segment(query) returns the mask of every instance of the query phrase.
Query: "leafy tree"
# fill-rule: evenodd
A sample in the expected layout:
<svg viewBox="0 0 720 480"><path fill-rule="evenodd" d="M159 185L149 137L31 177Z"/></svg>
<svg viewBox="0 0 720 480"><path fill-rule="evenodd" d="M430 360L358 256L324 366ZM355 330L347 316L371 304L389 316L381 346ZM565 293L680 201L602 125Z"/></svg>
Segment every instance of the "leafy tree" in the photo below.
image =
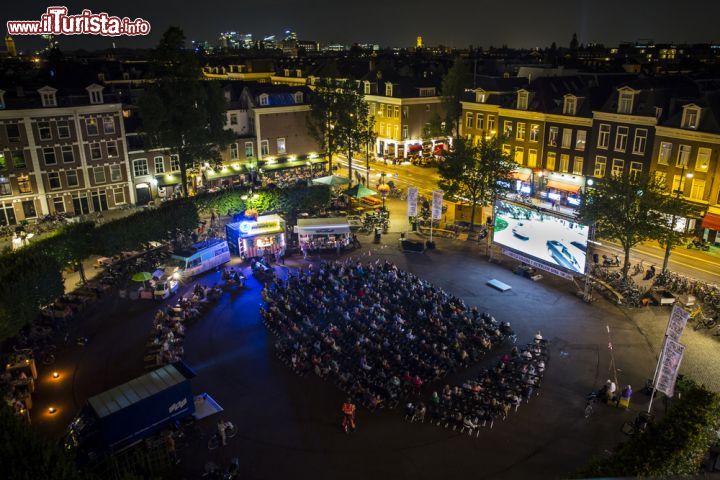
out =
<svg viewBox="0 0 720 480"><path fill-rule="evenodd" d="M62 448L56 443L43 437L13 414L12 410L4 402L0 402L0 460L0 478L11 480L35 480L42 479L65 480L81 480L81 476L77 471L71 459L66 456Z"/></svg>
<svg viewBox="0 0 720 480"><path fill-rule="evenodd" d="M166 148L179 159L182 191L187 195L187 172L201 162L208 161L219 163L219 149L225 147L233 138L232 131L225 129L225 116L226 106L224 97L217 82L201 80L201 69L196 57L189 51L185 50L185 36L178 27L170 27L165 33L154 53L154 60L157 68L162 70L162 74L141 98L139 103L143 129L150 146L157 148Z"/></svg>
<svg viewBox="0 0 720 480"><path fill-rule="evenodd" d="M468 70L462 58L458 57L443 79L441 86L441 104L445 112L446 118L446 124L449 130L454 131L455 138L459 138L460 134L460 125L462 113L462 107L461 102L464 96L465 88L467 84Z"/></svg>
<svg viewBox="0 0 720 480"><path fill-rule="evenodd" d="M502 137L495 137L491 139L483 139L479 145L475 146L462 139L455 139L452 150L445 155L445 161L440 163L438 169L440 177L439 185L447 194L468 202L471 206L471 216L470 229L472 230L477 205L484 206L491 205L499 193L507 189L511 181L511 175L518 165L506 154L502 152Z"/></svg>
<svg viewBox="0 0 720 480"><path fill-rule="evenodd" d="M346 153L348 161L348 177L352 186L352 162L353 154L361 150L374 136L373 130L374 124L369 114L368 105L360 91L347 83L338 93L337 103L340 107L342 114L339 118L335 128L339 147Z"/></svg>
<svg viewBox="0 0 720 480"><path fill-rule="evenodd" d="M624 252L623 277L627 278L630 262L630 251L637 244L647 240L659 240L666 232L663 226L664 216L658 209L663 201L663 186L657 178L651 175L633 176L626 172L622 175L612 176L597 182L594 187L586 189L582 196L578 214L581 221L589 225L595 224L598 237L614 240L620 243Z"/></svg>
<svg viewBox="0 0 720 480"><path fill-rule="evenodd" d="M694 204L677 195L670 195L663 198L658 208L664 215L662 226L665 232L658 239L661 246L665 248L662 270L663 272L667 271L671 252L674 247L684 244L686 235L681 231L676 230L680 218L696 217L702 214L701 210Z"/></svg>
<svg viewBox="0 0 720 480"><path fill-rule="evenodd" d="M332 158L341 149L340 137L340 131L336 129L342 118L348 114L345 110L349 103L342 101L345 86L340 82L331 78L317 82L315 91L311 99L311 109L308 118L308 133L316 140L328 159L328 170L332 173Z"/></svg>

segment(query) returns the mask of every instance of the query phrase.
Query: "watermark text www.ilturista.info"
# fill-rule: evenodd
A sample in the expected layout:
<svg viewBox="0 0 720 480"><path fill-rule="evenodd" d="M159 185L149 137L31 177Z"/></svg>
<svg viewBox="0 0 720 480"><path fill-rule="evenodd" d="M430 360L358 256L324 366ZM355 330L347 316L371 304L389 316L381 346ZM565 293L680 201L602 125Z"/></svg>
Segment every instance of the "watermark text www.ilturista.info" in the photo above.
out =
<svg viewBox="0 0 720 480"><path fill-rule="evenodd" d="M9 35L84 35L121 36L136 36L149 34L151 27L149 22L141 18L131 19L127 17L121 18L116 16L112 16L105 12L95 13L87 9L76 15L68 15L68 8L63 6L53 6L47 8L46 13L42 14L39 20L23 20L7 21L7 31Z"/></svg>

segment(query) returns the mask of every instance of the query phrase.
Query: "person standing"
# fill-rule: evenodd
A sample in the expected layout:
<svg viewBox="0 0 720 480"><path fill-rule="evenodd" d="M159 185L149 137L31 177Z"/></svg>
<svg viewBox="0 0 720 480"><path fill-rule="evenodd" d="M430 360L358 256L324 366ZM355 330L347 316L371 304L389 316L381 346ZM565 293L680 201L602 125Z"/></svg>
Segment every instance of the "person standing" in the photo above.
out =
<svg viewBox="0 0 720 480"><path fill-rule="evenodd" d="M348 431L355 431L356 427L355 418L356 406L352 403L352 399L348 397L345 402L342 406L343 420L343 427Z"/></svg>
<svg viewBox="0 0 720 480"><path fill-rule="evenodd" d="M225 422L221 419L219 419L217 424L217 428L219 437L220 437L221 443L222 446L226 446L227 442L226 431L227 426Z"/></svg>

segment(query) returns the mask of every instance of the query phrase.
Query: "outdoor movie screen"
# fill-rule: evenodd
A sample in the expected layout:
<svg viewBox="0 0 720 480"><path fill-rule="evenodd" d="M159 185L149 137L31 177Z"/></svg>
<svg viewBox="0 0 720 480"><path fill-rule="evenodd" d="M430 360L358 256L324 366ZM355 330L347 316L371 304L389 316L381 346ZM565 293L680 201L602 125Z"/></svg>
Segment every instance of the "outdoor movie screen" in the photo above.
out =
<svg viewBox="0 0 720 480"><path fill-rule="evenodd" d="M585 273L588 236L589 228L585 225L579 224L573 220L530 207L498 199L495 204L496 214L495 226L493 234L493 241L508 248L527 255L544 263L575 273Z"/></svg>

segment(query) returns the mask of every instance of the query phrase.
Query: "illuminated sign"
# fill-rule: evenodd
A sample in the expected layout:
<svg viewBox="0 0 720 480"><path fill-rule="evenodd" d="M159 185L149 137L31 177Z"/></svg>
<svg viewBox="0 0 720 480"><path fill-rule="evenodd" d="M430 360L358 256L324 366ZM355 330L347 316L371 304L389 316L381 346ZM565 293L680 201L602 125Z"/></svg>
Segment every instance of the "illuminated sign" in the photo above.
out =
<svg viewBox="0 0 720 480"><path fill-rule="evenodd" d="M273 220L262 222L250 221L244 221L240 222L239 229L243 236L250 236L268 233L277 233L282 230L279 220Z"/></svg>

